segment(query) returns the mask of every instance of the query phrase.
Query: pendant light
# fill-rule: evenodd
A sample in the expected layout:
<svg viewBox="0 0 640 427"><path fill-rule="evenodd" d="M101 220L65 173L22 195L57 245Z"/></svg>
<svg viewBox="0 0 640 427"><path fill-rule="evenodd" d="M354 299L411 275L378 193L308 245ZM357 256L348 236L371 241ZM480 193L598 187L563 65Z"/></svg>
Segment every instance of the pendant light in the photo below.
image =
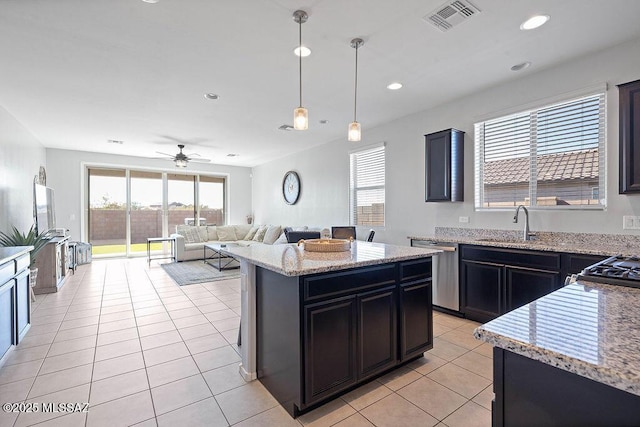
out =
<svg viewBox="0 0 640 427"><path fill-rule="evenodd" d="M304 130L308 129L308 110L302 106L302 55L299 55L299 107L294 109L294 130ZM302 29L301 31L302 24L306 22L308 18L308 14L302 10L296 10L293 15L293 20L299 24L299 49L302 50Z"/></svg>
<svg viewBox="0 0 640 427"><path fill-rule="evenodd" d="M350 46L356 50L355 59L355 74L354 107L354 118L352 123L350 123L348 131L348 141L356 142L361 140L361 126L359 122L358 123L356 118L357 108L357 99L358 77L358 49L363 46L364 42L361 38L355 38L350 41Z"/></svg>

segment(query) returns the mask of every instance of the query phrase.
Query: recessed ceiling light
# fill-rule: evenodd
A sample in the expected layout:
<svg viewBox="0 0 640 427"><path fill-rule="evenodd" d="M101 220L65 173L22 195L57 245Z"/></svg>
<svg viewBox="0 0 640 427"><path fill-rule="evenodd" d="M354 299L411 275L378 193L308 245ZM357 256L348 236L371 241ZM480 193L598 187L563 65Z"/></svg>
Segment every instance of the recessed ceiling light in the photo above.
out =
<svg viewBox="0 0 640 427"><path fill-rule="evenodd" d="M519 71L523 69L528 68L531 64L531 62L527 61L515 65L511 67L511 70L514 71Z"/></svg>
<svg viewBox="0 0 640 427"><path fill-rule="evenodd" d="M305 46L301 46L303 47L296 47L294 50L294 54L297 56L307 57L308 56L311 54L311 50L307 47ZM301 55L300 53L301 51Z"/></svg>
<svg viewBox="0 0 640 427"><path fill-rule="evenodd" d="M329 120L325 119L323 119L318 122L321 124L328 124L329 122Z"/></svg>
<svg viewBox="0 0 640 427"><path fill-rule="evenodd" d="M530 18L521 24L520 27L521 30L529 30L537 28L545 24L550 18L550 16L546 15L537 15Z"/></svg>
<svg viewBox="0 0 640 427"><path fill-rule="evenodd" d="M207 99L211 100L215 100L219 99L219 95L212 93L207 93L203 96Z"/></svg>
<svg viewBox="0 0 640 427"><path fill-rule="evenodd" d="M236 157L240 155L236 153L230 153L226 155L228 156L226 157Z"/></svg>
<svg viewBox="0 0 640 427"><path fill-rule="evenodd" d="M159 0L142 0L143 2L155 4L156 2L157 4Z"/></svg>
<svg viewBox="0 0 640 427"><path fill-rule="evenodd" d="M113 144L117 144L121 145L125 142L121 140L114 140L110 139L106 141L108 142L107 143Z"/></svg>
<svg viewBox="0 0 640 427"><path fill-rule="evenodd" d="M292 125L284 124L280 126L277 128L280 130L286 131L290 131L293 130L293 126Z"/></svg>
<svg viewBox="0 0 640 427"><path fill-rule="evenodd" d="M398 82L394 82L388 85L387 84L387 89L392 90L397 90L403 87L404 86L400 83Z"/></svg>

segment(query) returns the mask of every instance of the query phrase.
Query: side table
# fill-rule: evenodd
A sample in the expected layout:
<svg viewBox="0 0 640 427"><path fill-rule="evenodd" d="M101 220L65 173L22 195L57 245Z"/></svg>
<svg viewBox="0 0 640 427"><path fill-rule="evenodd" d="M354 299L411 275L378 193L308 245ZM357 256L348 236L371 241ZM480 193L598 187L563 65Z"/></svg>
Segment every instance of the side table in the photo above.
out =
<svg viewBox="0 0 640 427"><path fill-rule="evenodd" d="M177 260L176 256L175 243L175 237L157 237L153 238L147 238L147 260L150 267L151 260L164 259L172 259L175 263ZM159 256L151 257L151 243L160 243L163 242L170 242L170 255L168 256L164 253Z"/></svg>

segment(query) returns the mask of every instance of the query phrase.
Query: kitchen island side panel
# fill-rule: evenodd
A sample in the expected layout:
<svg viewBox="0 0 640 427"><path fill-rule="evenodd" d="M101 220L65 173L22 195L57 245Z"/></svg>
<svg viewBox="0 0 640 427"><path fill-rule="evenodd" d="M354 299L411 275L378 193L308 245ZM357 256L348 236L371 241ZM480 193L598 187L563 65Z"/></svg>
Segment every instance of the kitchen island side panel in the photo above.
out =
<svg viewBox="0 0 640 427"><path fill-rule="evenodd" d="M302 392L301 375L301 351L300 308L299 277L288 277L265 269L261 267L256 267L256 287L257 307L256 311L257 343L257 371L259 380L285 409L292 415L296 413L299 406Z"/></svg>
<svg viewBox="0 0 640 427"><path fill-rule="evenodd" d="M640 397L618 389L503 349L494 347L494 381L495 401L493 407L493 427L508 426L512 427L525 426L640 426Z"/></svg>

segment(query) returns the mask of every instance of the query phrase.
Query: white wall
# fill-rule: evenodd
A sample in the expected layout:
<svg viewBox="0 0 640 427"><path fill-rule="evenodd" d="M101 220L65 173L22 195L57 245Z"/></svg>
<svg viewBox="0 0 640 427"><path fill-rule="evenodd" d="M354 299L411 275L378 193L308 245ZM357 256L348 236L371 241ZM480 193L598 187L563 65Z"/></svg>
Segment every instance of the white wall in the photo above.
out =
<svg viewBox="0 0 640 427"><path fill-rule="evenodd" d="M38 174L40 166L46 166L45 150L41 143L6 110L0 106L0 231L7 232L13 224L21 231L27 231L34 221L33 212L33 188L34 176Z"/></svg>
<svg viewBox="0 0 640 427"><path fill-rule="evenodd" d="M86 188L82 181L86 179L83 165L108 165L121 167L153 169L175 173L176 169L171 162L164 160L67 150L53 149L47 148L46 152L48 168L48 176L47 185L55 190L55 205L57 226L69 229L72 239L80 239L87 240L87 236L81 233L81 219L85 209L83 194ZM228 219L230 224L246 224L246 216L252 212L251 205L251 169L246 167L240 167L209 164L197 164L191 163L185 171L187 173L207 173L224 174L228 176L227 187Z"/></svg>
<svg viewBox="0 0 640 427"><path fill-rule="evenodd" d="M557 67L533 73L534 67L524 71L522 77L420 113L414 114L373 129L367 127L366 117L361 117L363 124L363 141L360 146L386 141L386 227L377 230L376 241L407 245L407 235L431 235L435 226L517 229L523 224L512 224L513 211L474 212L473 123L478 120L539 101L554 98L602 83L608 83L607 100L607 181L608 205L606 211L535 211L530 214L531 230L608 233L617 234L640 233L622 229L622 215L640 215L640 195L625 196L618 193L618 92L615 85L640 79L640 38ZM348 152L358 146L347 142L345 138L256 167L253 171L253 206L258 223L339 225L348 222ZM465 201L461 203L424 203L424 135L452 127L465 131ZM297 205L285 206L280 190L283 174L291 168L301 175L303 193ZM459 224L458 216L469 216L470 224Z"/></svg>

